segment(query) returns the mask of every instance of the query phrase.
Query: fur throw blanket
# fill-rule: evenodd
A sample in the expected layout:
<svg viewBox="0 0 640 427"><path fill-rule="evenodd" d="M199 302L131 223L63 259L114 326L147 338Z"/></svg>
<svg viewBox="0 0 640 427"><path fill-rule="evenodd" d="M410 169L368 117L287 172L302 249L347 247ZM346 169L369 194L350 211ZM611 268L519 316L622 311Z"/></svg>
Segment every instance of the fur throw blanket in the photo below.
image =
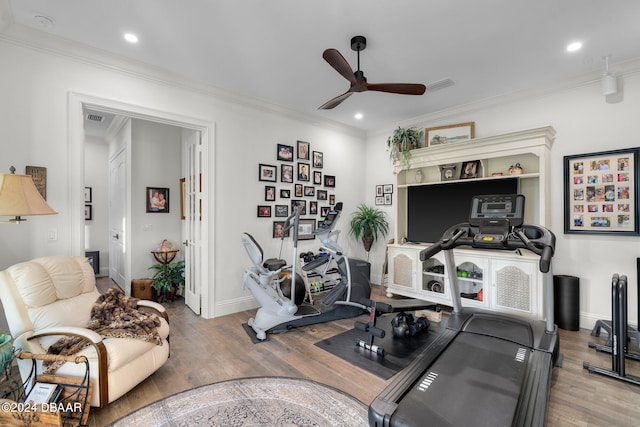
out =
<svg viewBox="0 0 640 427"><path fill-rule="evenodd" d="M159 316L155 314L141 311L136 308L139 299L128 296L116 287L112 287L104 294L99 297L92 307L91 319L87 328L96 332L105 338L132 338L154 343L159 346L163 344L157 328L161 325ZM85 338L73 336L67 336L60 339L48 348L48 354L69 356L74 354L91 344ZM43 362L43 373L51 373L58 369L64 362Z"/></svg>

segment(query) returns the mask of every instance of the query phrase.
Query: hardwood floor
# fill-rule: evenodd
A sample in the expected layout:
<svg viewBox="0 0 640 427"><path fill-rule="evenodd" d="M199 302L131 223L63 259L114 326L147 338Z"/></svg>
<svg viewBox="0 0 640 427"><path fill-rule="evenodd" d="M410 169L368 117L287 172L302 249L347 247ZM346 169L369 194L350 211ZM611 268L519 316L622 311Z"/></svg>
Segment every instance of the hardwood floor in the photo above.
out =
<svg viewBox="0 0 640 427"><path fill-rule="evenodd" d="M208 320L200 318L184 305L183 300L165 303L170 316L171 326L171 359L153 375L120 399L102 409L93 408L90 417L90 426L103 426L140 407L175 393L202 385L241 377L278 376L304 378L320 382L344 391L368 405L394 378L385 381L334 356L315 346L316 342L353 328L354 318L301 328L284 334L271 334L265 342L253 345L241 326L255 311L248 311ZM588 341L605 342L606 332L599 338L590 337L590 330L570 331L560 330L561 349L564 359L562 368L555 369L553 374L547 426L636 426L640 424L640 387L590 373L583 368L583 360L610 368L610 356L588 348ZM628 361L626 372L640 376L640 361ZM381 299L379 288L373 286L372 298Z"/></svg>

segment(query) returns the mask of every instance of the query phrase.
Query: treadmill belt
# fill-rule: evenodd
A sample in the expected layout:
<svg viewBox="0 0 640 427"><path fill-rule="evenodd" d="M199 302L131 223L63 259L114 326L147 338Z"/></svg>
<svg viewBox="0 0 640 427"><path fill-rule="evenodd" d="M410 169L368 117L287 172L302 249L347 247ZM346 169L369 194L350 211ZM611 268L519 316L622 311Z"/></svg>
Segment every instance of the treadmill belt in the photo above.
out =
<svg viewBox="0 0 640 427"><path fill-rule="evenodd" d="M531 353L531 349L512 342L476 334L461 332L431 366L418 379L399 403L391 421L391 426L416 426L420 425L439 426L511 426L517 409L520 393L527 369L527 363Z"/></svg>

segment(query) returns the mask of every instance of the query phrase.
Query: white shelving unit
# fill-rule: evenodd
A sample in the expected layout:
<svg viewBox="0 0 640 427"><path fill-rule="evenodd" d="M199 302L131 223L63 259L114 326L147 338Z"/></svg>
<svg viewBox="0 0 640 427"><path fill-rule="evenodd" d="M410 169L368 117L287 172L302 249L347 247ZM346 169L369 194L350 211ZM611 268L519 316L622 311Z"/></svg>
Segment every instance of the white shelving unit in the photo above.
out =
<svg viewBox="0 0 640 427"><path fill-rule="evenodd" d="M394 164L397 192L395 242L404 242L407 232L407 189L413 186L431 185L441 183L440 165L455 165L458 174L463 162L480 160L482 165L478 179L502 179L497 174L501 173L504 178L510 177L509 167L519 163L524 170L520 177L520 192L525 195L525 222L547 226L550 220L549 183L550 153L555 133L552 127L548 126L495 136L413 150L408 165L398 162ZM460 291L467 296L462 298L463 305L481 307L493 310L517 313L539 318L543 318L543 275L538 272L537 263L539 258L527 251L521 251L522 255L497 251L474 251L463 249L454 250L457 268L465 277L459 277ZM444 255L439 254L423 263L419 259L419 253L427 245L407 244L389 244L389 261L388 296L395 294L451 305L450 289L444 273ZM455 179L446 182L455 183Z"/></svg>

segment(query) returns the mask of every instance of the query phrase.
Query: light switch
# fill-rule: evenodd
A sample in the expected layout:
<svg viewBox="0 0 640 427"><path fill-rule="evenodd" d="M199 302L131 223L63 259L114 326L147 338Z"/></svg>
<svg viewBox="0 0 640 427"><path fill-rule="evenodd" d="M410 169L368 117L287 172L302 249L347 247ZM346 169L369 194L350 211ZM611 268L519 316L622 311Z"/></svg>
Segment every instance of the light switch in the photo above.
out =
<svg viewBox="0 0 640 427"><path fill-rule="evenodd" d="M57 235L57 229L55 228L51 228L49 229L48 230L47 237L49 241L56 241L58 240Z"/></svg>

